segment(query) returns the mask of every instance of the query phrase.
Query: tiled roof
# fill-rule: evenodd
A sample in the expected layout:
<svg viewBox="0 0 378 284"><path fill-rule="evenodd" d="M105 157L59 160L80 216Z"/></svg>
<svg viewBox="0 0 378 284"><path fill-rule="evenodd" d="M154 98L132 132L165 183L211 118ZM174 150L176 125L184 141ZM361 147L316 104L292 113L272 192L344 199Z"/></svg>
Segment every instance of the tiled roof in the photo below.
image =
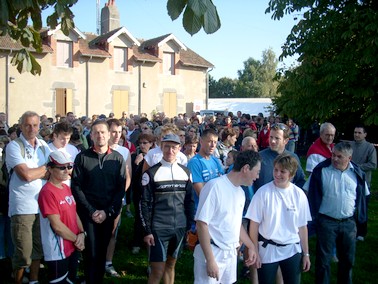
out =
<svg viewBox="0 0 378 284"><path fill-rule="evenodd" d="M91 42L97 38L98 38L98 36L94 34L90 33L85 33L86 37L86 40L82 39L79 39L80 53L84 56L103 57L112 57L110 56L112 55L102 48L93 44L88 44Z"/></svg>
<svg viewBox="0 0 378 284"><path fill-rule="evenodd" d="M21 45L21 43L14 40L8 34L4 36L0 36L0 50L13 50L17 51L25 47ZM51 53L54 51L53 50L50 46L43 42L43 39L42 41L42 53ZM30 47L26 49L32 52L33 52L37 51L32 47Z"/></svg>
<svg viewBox="0 0 378 284"><path fill-rule="evenodd" d="M135 47L133 48L135 59L139 61L161 62L162 60L153 54L149 53L149 50L157 48L158 44L166 38L172 34L168 34L144 41L140 39L141 45L139 48ZM210 68L215 66L209 62L189 48L185 50L180 48L180 60L183 65L201 67Z"/></svg>
<svg viewBox="0 0 378 284"><path fill-rule="evenodd" d="M161 62L162 60L158 57L147 52L143 47L143 42L140 47L134 46L133 47L133 51L135 60L140 61L157 62Z"/></svg>
<svg viewBox="0 0 378 284"><path fill-rule="evenodd" d="M187 50L180 50L180 61L181 61L183 65L192 66L202 67L211 68L215 66L209 62L199 55L190 49L188 47Z"/></svg>
<svg viewBox="0 0 378 284"><path fill-rule="evenodd" d="M166 38L172 34L167 34L162 36L161 36L144 41L141 45L144 49L148 49L157 47L158 44Z"/></svg>
<svg viewBox="0 0 378 284"><path fill-rule="evenodd" d="M123 27L121 27L103 35L98 36L91 33L85 33L86 39L79 38L79 45L81 56L106 57L113 57L109 52L105 50L105 44L109 38L118 32ZM158 62L162 62L162 59L153 54L151 50L158 48L158 44L173 34L167 34L165 35L147 40L138 40L142 43L139 47L135 45L133 47L134 59L138 61ZM206 68L211 68L213 65L195 52L188 48L185 51L182 47L180 50L180 62L185 66L192 66ZM9 35L4 36L0 36L0 50L18 50L24 47L19 42L15 42ZM43 43L43 53L52 53L53 49L45 43ZM40 35L45 39L47 35L46 30L43 30ZM32 48L29 48L30 51L36 51Z"/></svg>
<svg viewBox="0 0 378 284"><path fill-rule="evenodd" d="M119 31L119 30L123 28L121 27L99 36L97 36L91 40L88 40L90 46L93 45L102 44L106 43L107 39L109 38Z"/></svg>

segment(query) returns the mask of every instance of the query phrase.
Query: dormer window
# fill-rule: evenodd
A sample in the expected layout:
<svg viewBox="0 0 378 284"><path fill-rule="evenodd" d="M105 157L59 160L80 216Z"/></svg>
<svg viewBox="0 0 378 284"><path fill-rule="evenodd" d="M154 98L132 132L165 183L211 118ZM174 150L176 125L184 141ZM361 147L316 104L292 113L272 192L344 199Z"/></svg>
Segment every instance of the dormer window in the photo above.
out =
<svg viewBox="0 0 378 284"><path fill-rule="evenodd" d="M62 41L58 40L57 43L57 59L56 57L57 62L57 66L62 67L71 68L73 67L73 63L72 54L73 53L72 49L72 42L68 41Z"/></svg>
<svg viewBox="0 0 378 284"><path fill-rule="evenodd" d="M164 52L163 55L163 73L166 75L175 75L175 54L172 52Z"/></svg>
<svg viewBox="0 0 378 284"><path fill-rule="evenodd" d="M128 64L127 60L128 56L127 47L114 47L114 57L113 55L114 61L114 70L117 71L124 72L128 71Z"/></svg>

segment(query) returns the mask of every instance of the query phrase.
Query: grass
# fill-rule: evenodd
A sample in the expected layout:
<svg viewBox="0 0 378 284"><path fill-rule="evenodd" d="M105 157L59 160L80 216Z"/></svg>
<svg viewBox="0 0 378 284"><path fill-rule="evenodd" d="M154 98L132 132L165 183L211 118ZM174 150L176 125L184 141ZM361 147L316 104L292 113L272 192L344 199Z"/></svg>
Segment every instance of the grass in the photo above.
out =
<svg viewBox="0 0 378 284"><path fill-rule="evenodd" d="M371 191L372 195L369 206L369 211L368 234L364 242L358 242L357 249L355 266L353 270L353 282L362 284L377 283L378 275L377 263L378 255L378 171L373 172L373 178L372 183L373 187ZM147 253L143 248L138 255L132 255L131 249L133 222L134 219L123 216L121 225L118 237L118 241L114 258L113 263L117 271L122 274L121 279L106 277L104 282L109 284L116 283L147 283L147 275L146 273L148 264ZM177 262L176 269L176 279L175 283L180 284L189 283L193 283L193 260L192 253L185 249ZM302 283L314 283L315 265L315 238L310 239L310 248L312 267L310 271L302 275ZM332 274L333 276L332 283L336 283L336 272L337 268L336 264L332 264ZM47 283L46 279L45 270L41 270L41 279L40 283ZM246 280L241 280L237 283L250 283Z"/></svg>

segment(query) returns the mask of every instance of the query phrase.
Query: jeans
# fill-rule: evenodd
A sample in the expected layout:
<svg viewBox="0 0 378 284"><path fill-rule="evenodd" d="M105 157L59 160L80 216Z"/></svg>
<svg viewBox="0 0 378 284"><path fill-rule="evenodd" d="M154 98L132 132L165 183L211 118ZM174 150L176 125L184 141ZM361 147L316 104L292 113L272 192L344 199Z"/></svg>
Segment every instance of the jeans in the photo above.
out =
<svg viewBox="0 0 378 284"><path fill-rule="evenodd" d="M0 215L0 259L6 258L7 257L11 258L13 254L13 249L14 251L13 244L11 239L10 226L10 218L6 215Z"/></svg>
<svg viewBox="0 0 378 284"><path fill-rule="evenodd" d="M344 284L352 283L352 269L355 260L356 238L356 224L353 218L341 221L332 220L319 214L317 222L317 238L316 253L315 272L316 284L325 284L330 283L331 277L331 268L330 264L334 247L336 246L338 258L339 259L338 266L337 283Z"/></svg>

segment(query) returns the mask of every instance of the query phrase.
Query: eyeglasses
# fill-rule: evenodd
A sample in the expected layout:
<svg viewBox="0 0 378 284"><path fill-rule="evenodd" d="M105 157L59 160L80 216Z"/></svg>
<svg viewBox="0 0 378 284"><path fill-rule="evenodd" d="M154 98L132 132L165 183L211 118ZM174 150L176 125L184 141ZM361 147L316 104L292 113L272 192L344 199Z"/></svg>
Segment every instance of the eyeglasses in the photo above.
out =
<svg viewBox="0 0 378 284"><path fill-rule="evenodd" d="M141 143L143 145L151 143L149 142L139 142L139 146Z"/></svg>
<svg viewBox="0 0 378 284"><path fill-rule="evenodd" d="M67 170L65 169L70 170L74 167L70 165L68 166L55 166L51 168L56 168L62 171Z"/></svg>
<svg viewBox="0 0 378 284"><path fill-rule="evenodd" d="M288 129L288 128L285 124L281 123L274 123L276 124L272 124L271 127L273 129L277 129L275 130L279 129L283 131L287 131Z"/></svg>

